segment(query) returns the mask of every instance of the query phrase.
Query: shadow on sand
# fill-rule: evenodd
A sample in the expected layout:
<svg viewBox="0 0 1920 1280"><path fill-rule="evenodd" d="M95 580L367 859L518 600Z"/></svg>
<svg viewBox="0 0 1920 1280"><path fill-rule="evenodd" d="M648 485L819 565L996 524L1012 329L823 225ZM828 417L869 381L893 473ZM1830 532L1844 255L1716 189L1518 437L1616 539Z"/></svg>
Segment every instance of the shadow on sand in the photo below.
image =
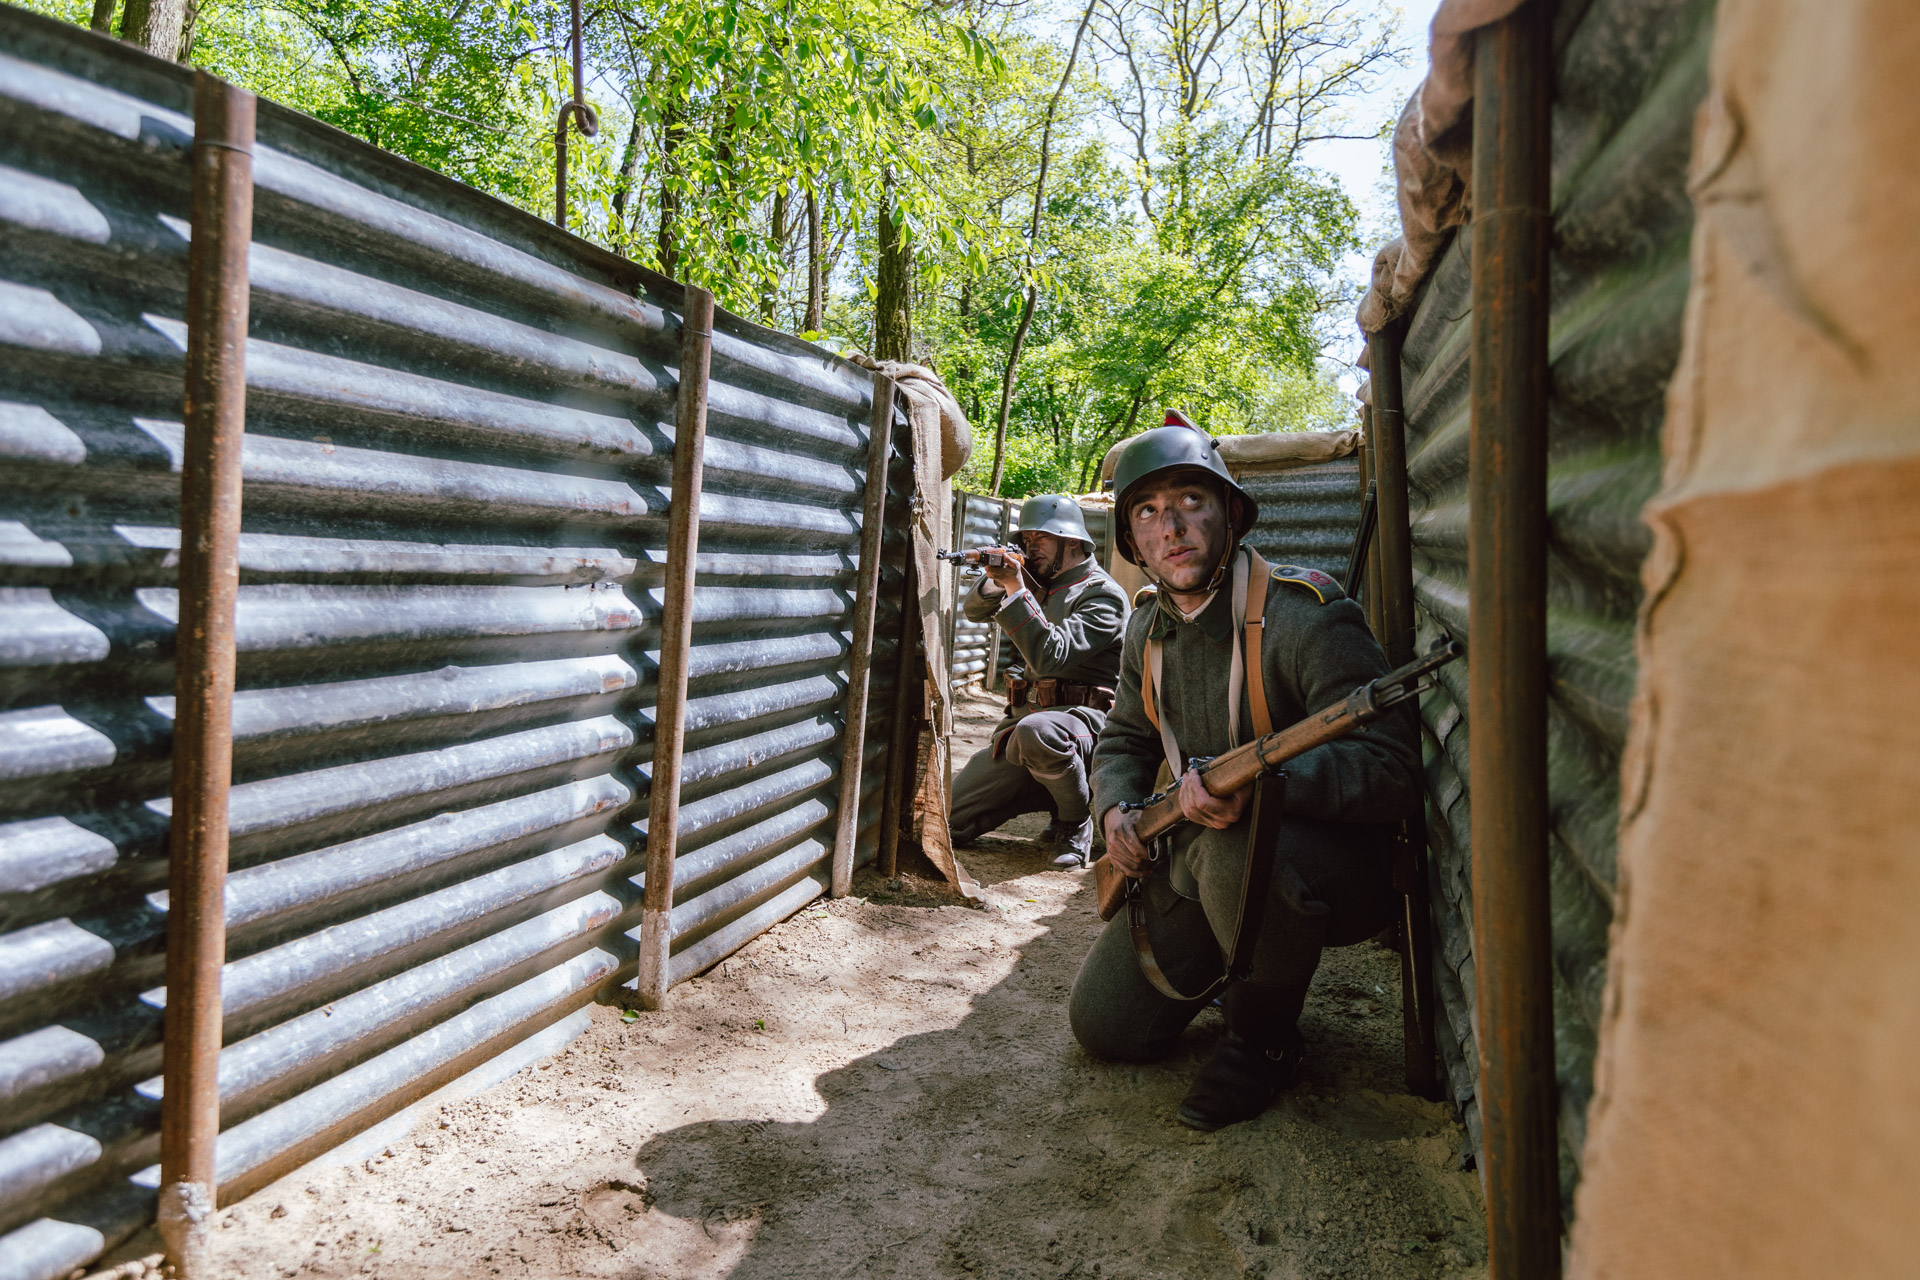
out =
<svg viewBox="0 0 1920 1280"><path fill-rule="evenodd" d="M645 1199L645 1219L687 1238L691 1223L713 1244L706 1273L742 1280L869 1277L996 1277L1437 1276L1463 1274L1482 1256L1470 1177L1453 1171L1457 1132L1445 1110L1399 1094L1399 1017L1394 956L1369 946L1328 953L1303 1025L1312 1049L1302 1079L1260 1120L1207 1136L1181 1128L1172 1116L1193 1072L1222 1031L1217 1013L1203 1013L1168 1061L1144 1067L1097 1064L1072 1042L1064 1011L1070 982L1098 927L1082 892L1053 914L1005 922L1021 939L999 951L1005 975L977 994L956 1026L907 1036L815 1079L825 1112L807 1123L732 1121L689 1124L654 1137L636 1152L633 1196ZM1036 871L1033 851L1010 844L967 851L967 861L1002 901L1019 901L1019 877ZM882 982L909 1001L927 984L972 989L932 947ZM673 1274L642 1267L635 1277Z"/></svg>

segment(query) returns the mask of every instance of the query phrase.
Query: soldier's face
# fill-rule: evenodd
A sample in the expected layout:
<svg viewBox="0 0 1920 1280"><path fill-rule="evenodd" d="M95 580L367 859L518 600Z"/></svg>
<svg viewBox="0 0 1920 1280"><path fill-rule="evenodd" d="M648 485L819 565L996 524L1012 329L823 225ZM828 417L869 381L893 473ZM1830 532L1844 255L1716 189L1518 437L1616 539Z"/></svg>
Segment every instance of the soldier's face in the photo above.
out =
<svg viewBox="0 0 1920 1280"><path fill-rule="evenodd" d="M1038 532L1027 532L1020 535L1020 540L1026 556L1027 567L1039 578L1046 579L1054 576L1061 570L1064 547L1064 541L1055 535Z"/></svg>
<svg viewBox="0 0 1920 1280"><path fill-rule="evenodd" d="M1150 483L1135 494L1127 511L1128 526L1137 552L1149 571L1176 595L1202 592L1225 552L1230 531L1229 514L1223 497L1214 486L1198 480L1181 481L1177 476L1165 482Z"/></svg>

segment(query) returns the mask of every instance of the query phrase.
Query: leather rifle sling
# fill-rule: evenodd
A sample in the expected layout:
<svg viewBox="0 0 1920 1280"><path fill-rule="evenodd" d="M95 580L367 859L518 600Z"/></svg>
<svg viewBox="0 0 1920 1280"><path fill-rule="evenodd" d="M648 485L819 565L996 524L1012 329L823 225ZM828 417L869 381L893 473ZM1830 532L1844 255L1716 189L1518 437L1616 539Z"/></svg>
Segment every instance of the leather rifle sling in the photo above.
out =
<svg viewBox="0 0 1920 1280"><path fill-rule="evenodd" d="M1212 997L1232 978L1245 978L1249 972L1271 882L1278 823L1283 811L1284 773L1257 778L1251 803L1249 843L1236 922L1225 972L1200 993L1183 993L1176 988L1157 964L1147 930L1143 886L1134 886L1127 903L1131 940L1140 971L1156 989L1173 1000L1188 1001ZM1243 660L1252 721L1257 738L1273 733L1271 713L1265 694L1263 670L1264 610L1271 568L1257 552L1247 547L1250 563L1243 635ZM1178 760L1170 731L1161 726L1153 696L1159 647L1150 642L1143 674L1143 704L1149 721L1160 731L1171 769Z"/></svg>
<svg viewBox="0 0 1920 1280"><path fill-rule="evenodd" d="M1285 773L1263 775L1255 781L1251 802L1249 847L1244 866L1240 898L1230 949L1223 972L1199 992L1183 992L1176 987L1158 965L1148 932L1145 894L1135 887L1127 902L1129 930L1137 964L1143 976L1162 994L1175 1001L1192 1002L1208 999L1220 992L1231 979L1245 980L1250 973L1272 879L1274 847L1283 810Z"/></svg>
<svg viewBox="0 0 1920 1280"><path fill-rule="evenodd" d="M1266 698L1262 665L1264 634L1264 609L1272 567L1251 547L1245 549L1249 559L1248 582L1244 604L1245 616L1241 655L1255 737L1266 737L1274 731L1270 708ZM1142 676L1142 695L1143 712L1160 737L1171 775L1176 781L1183 771L1181 753L1169 727L1163 725L1157 709L1157 687L1161 682L1162 653L1158 641L1149 639L1145 646Z"/></svg>
<svg viewBox="0 0 1920 1280"><path fill-rule="evenodd" d="M1264 643L1264 610L1271 573L1270 567L1258 553L1250 548L1251 566L1246 603L1246 616L1243 637L1243 647L1246 683L1255 738L1265 737L1275 731L1264 685L1263 663Z"/></svg>

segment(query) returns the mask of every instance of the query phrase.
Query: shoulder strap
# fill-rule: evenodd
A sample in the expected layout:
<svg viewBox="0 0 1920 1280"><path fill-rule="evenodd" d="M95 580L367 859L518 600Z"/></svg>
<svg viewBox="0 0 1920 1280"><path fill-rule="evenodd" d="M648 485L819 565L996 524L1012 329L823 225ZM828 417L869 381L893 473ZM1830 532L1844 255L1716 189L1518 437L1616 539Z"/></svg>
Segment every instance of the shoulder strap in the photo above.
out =
<svg viewBox="0 0 1920 1280"><path fill-rule="evenodd" d="M1274 728L1264 686L1263 662L1264 612L1270 568L1258 552L1248 548L1251 559L1246 603L1243 660L1253 726L1256 736L1263 737L1272 733Z"/></svg>
<svg viewBox="0 0 1920 1280"><path fill-rule="evenodd" d="M1158 644L1150 638L1145 643L1143 654L1143 665L1141 694L1145 716L1156 731L1160 729L1161 721L1157 711L1155 669L1158 665Z"/></svg>
<svg viewBox="0 0 1920 1280"><path fill-rule="evenodd" d="M1148 719L1158 732L1171 775L1177 779L1183 771L1183 756L1171 727L1160 719L1155 702L1155 686L1163 682L1161 646L1157 640L1149 639L1146 643L1144 655L1142 689L1143 706Z"/></svg>

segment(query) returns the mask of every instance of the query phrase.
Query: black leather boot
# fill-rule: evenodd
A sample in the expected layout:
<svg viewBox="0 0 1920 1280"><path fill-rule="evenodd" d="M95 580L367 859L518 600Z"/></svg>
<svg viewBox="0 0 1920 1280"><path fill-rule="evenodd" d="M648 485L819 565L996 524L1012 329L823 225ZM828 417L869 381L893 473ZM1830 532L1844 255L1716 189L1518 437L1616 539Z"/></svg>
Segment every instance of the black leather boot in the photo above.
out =
<svg viewBox="0 0 1920 1280"><path fill-rule="evenodd" d="M1263 1112L1278 1093L1292 1082L1301 1062L1303 1048L1296 1034L1291 1043L1266 1048L1241 1038L1230 1030L1201 1070L1178 1109L1178 1118L1185 1126L1206 1132L1255 1118Z"/></svg>

